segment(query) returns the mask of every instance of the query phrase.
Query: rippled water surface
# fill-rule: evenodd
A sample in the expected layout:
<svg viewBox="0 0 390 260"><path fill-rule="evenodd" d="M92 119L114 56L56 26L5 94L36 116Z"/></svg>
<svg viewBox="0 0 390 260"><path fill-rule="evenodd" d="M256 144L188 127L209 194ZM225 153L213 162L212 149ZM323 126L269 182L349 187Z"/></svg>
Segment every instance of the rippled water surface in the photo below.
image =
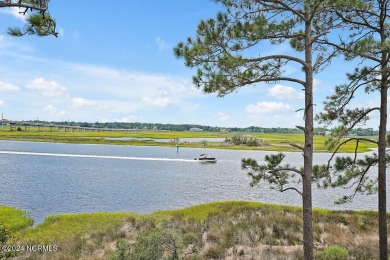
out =
<svg viewBox="0 0 390 260"><path fill-rule="evenodd" d="M301 205L301 200L298 194L291 191L282 193L269 189L266 184L253 188L249 187L249 179L240 167L240 159L249 157L261 160L270 152L180 148L178 153L176 148L102 145L90 145L0 141L0 204L8 205L27 210L37 223L42 222L45 216L51 214L102 211L127 211L144 213L162 209L172 209L185 207L201 203L225 200L246 200L293 205ZM320 191L313 189L313 205L317 207L337 209L376 209L377 196L357 196L353 202L340 206L333 205L333 201L348 191L341 189ZM218 158L218 162L214 164L205 164L192 160L203 152ZM298 153L287 153L285 161L298 166L302 164L302 155ZM328 160L330 154L315 154L315 163L322 163Z"/></svg>

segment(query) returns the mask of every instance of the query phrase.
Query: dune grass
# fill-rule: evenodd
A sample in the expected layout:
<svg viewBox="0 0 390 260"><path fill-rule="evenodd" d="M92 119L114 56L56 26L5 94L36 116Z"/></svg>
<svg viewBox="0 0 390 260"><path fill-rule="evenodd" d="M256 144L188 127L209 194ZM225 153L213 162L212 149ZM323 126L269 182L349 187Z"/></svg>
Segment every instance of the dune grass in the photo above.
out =
<svg viewBox="0 0 390 260"><path fill-rule="evenodd" d="M173 210L164 210L146 214L140 214L125 212L102 212L71 214L52 215L45 218L44 222L31 228L32 220L24 211L4 206L0 206L0 222L11 230L14 236L23 241L48 242L62 241L85 235L92 231L97 232L101 232L113 227L118 226L125 221L137 222L142 221L151 221L159 223L178 218L185 220L205 221L212 215L233 215L246 210L261 210L263 214L269 214L280 211L293 213L299 215L301 212L301 207L272 204L268 204L260 202L240 201L224 201L220 202L214 202ZM362 221L373 220L374 222L378 212L373 211L338 211L323 209L313 209L313 215L315 219L337 222L349 221L353 219Z"/></svg>
<svg viewBox="0 0 390 260"><path fill-rule="evenodd" d="M58 246L58 252L42 253L38 252L28 253L22 252L24 259L110 259L117 249L116 245L118 241L125 242L128 251L129 246L137 244L139 235L141 239L153 239L152 234L167 237L174 241L178 255L192 256L188 259L205 259L243 256L250 257L262 256L288 257L296 259L300 259L302 252L302 228L301 207L276 205L257 202L241 201L225 201L203 204L176 210L165 210L146 214L124 213L112 213L102 212L48 216L42 224L32 227L29 217L22 211L4 206L0 206L0 216L14 216L10 218L2 218L2 223L10 228L11 244L53 244ZM339 245L348 250L350 255L358 259L364 259L368 256L376 257L377 251L377 211L338 211L322 209L313 209L315 251L320 251L331 245Z"/></svg>

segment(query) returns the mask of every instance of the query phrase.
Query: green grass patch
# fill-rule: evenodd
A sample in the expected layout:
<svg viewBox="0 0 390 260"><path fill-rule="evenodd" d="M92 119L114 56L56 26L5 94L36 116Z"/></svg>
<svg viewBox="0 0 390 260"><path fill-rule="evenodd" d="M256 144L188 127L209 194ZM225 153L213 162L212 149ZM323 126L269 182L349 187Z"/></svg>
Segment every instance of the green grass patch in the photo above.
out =
<svg viewBox="0 0 390 260"><path fill-rule="evenodd" d="M26 211L18 209L12 207L4 206L0 205L0 224L4 226L5 228L11 232L16 232L16 231L25 229L33 225L33 219L29 216L28 215Z"/></svg>
<svg viewBox="0 0 390 260"><path fill-rule="evenodd" d="M129 213L114 213L97 212L93 213L73 214L65 214L46 217L44 222L28 230L25 230L16 234L22 242L47 243L53 243L81 237L91 233L103 232L111 228L117 227L124 221L130 218L134 218L137 214Z"/></svg>
<svg viewBox="0 0 390 260"><path fill-rule="evenodd" d="M200 221L204 220L208 218L210 214L231 214L247 209L261 209L268 212L272 211L283 210L287 210L293 212L301 212L301 207L279 205L273 204L268 204L259 202L239 201L224 201L220 202L215 202L197 205L194 206L176 210L159 211L149 214L155 217L159 216L172 217L181 217L184 219L192 219Z"/></svg>

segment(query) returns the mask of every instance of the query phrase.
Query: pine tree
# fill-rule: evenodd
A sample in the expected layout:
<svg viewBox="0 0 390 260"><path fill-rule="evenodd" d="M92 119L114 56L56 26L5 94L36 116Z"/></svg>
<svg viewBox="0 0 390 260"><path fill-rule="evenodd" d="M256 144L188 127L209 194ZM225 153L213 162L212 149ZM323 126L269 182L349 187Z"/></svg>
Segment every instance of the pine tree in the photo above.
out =
<svg viewBox="0 0 390 260"><path fill-rule="evenodd" d="M389 23L389 1L381 0L364 0L365 6L361 8L335 10L335 13L351 31L350 36L338 45L332 45L343 52L347 60L360 59L365 66L357 67L353 73L348 74L349 83L336 87L335 94L329 97L325 104L324 112L319 114L317 118L321 123L330 124L335 121L339 121L343 125L336 129L328 143L335 153L342 144L355 141L357 150L361 142L371 142L377 145L378 151L371 156L367 156L363 159L357 159L356 151L353 158L349 157L337 158L331 167L331 159L326 167L322 167L326 171L319 173L325 181L319 186L347 186L355 189L350 196L345 196L337 202L341 203L352 200L356 193L370 194L378 190L378 210L380 259L388 259L388 255L386 207L386 163L390 160L386 152L387 143L386 139L387 111L387 96L390 72L389 68L390 56L389 42L388 38L390 34ZM371 114L379 111L380 116L379 135L377 142L371 139L354 137L353 138L343 139L353 129L358 125L365 124L369 119ZM349 108L348 106L356 93L362 90L367 93L380 92L380 106L374 107ZM378 179L373 179L368 176L368 170L374 166L378 166ZM336 174L336 180L332 179L331 173Z"/></svg>
<svg viewBox="0 0 390 260"><path fill-rule="evenodd" d="M303 108L305 125L296 127L304 131L305 138L304 146L292 145L303 152L304 164L303 169L297 169L288 165L280 166L285 155L267 156L268 165L258 165L256 161L251 159L243 159L243 167L251 169L252 185L259 179L264 179L280 191L295 189L301 196L303 205L303 234L305 259L313 259L312 197L311 187L312 183L313 149L313 75L328 65L336 53L331 45L324 45L331 30L340 26L337 16L330 12L330 7L349 4L354 1L284 0L215 0L223 5L226 11L218 13L216 19L202 20L198 25L196 38L188 38L185 43L180 42L174 50L176 56L184 59L185 66L198 68L197 75L193 77L194 84L205 92L210 93L216 92L220 97L236 91L243 86L257 84L261 82L273 83L281 81L287 81L303 88L305 93L305 103ZM287 55L275 53L261 55L262 44L280 44L289 40L290 45L295 51L293 55ZM285 66L294 64L301 68L302 74L295 77L288 76L283 70ZM285 187L289 182L293 182L297 173L301 177L302 185L302 191L294 187Z"/></svg>

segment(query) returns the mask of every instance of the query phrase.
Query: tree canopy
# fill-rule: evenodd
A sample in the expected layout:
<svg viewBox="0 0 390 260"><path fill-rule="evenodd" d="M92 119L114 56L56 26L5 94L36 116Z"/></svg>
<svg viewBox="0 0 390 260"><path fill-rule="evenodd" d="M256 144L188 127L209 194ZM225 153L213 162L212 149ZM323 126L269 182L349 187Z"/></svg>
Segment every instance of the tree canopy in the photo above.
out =
<svg viewBox="0 0 390 260"><path fill-rule="evenodd" d="M55 20L51 17L48 11L49 5L49 0L5 0L0 2L0 8L8 7L13 8L17 8L21 9L19 13L26 16L26 25L21 28L17 27L11 27L8 29L8 33L13 36L35 35L40 36L44 36L53 35L57 38L58 34L56 31L56 24Z"/></svg>

